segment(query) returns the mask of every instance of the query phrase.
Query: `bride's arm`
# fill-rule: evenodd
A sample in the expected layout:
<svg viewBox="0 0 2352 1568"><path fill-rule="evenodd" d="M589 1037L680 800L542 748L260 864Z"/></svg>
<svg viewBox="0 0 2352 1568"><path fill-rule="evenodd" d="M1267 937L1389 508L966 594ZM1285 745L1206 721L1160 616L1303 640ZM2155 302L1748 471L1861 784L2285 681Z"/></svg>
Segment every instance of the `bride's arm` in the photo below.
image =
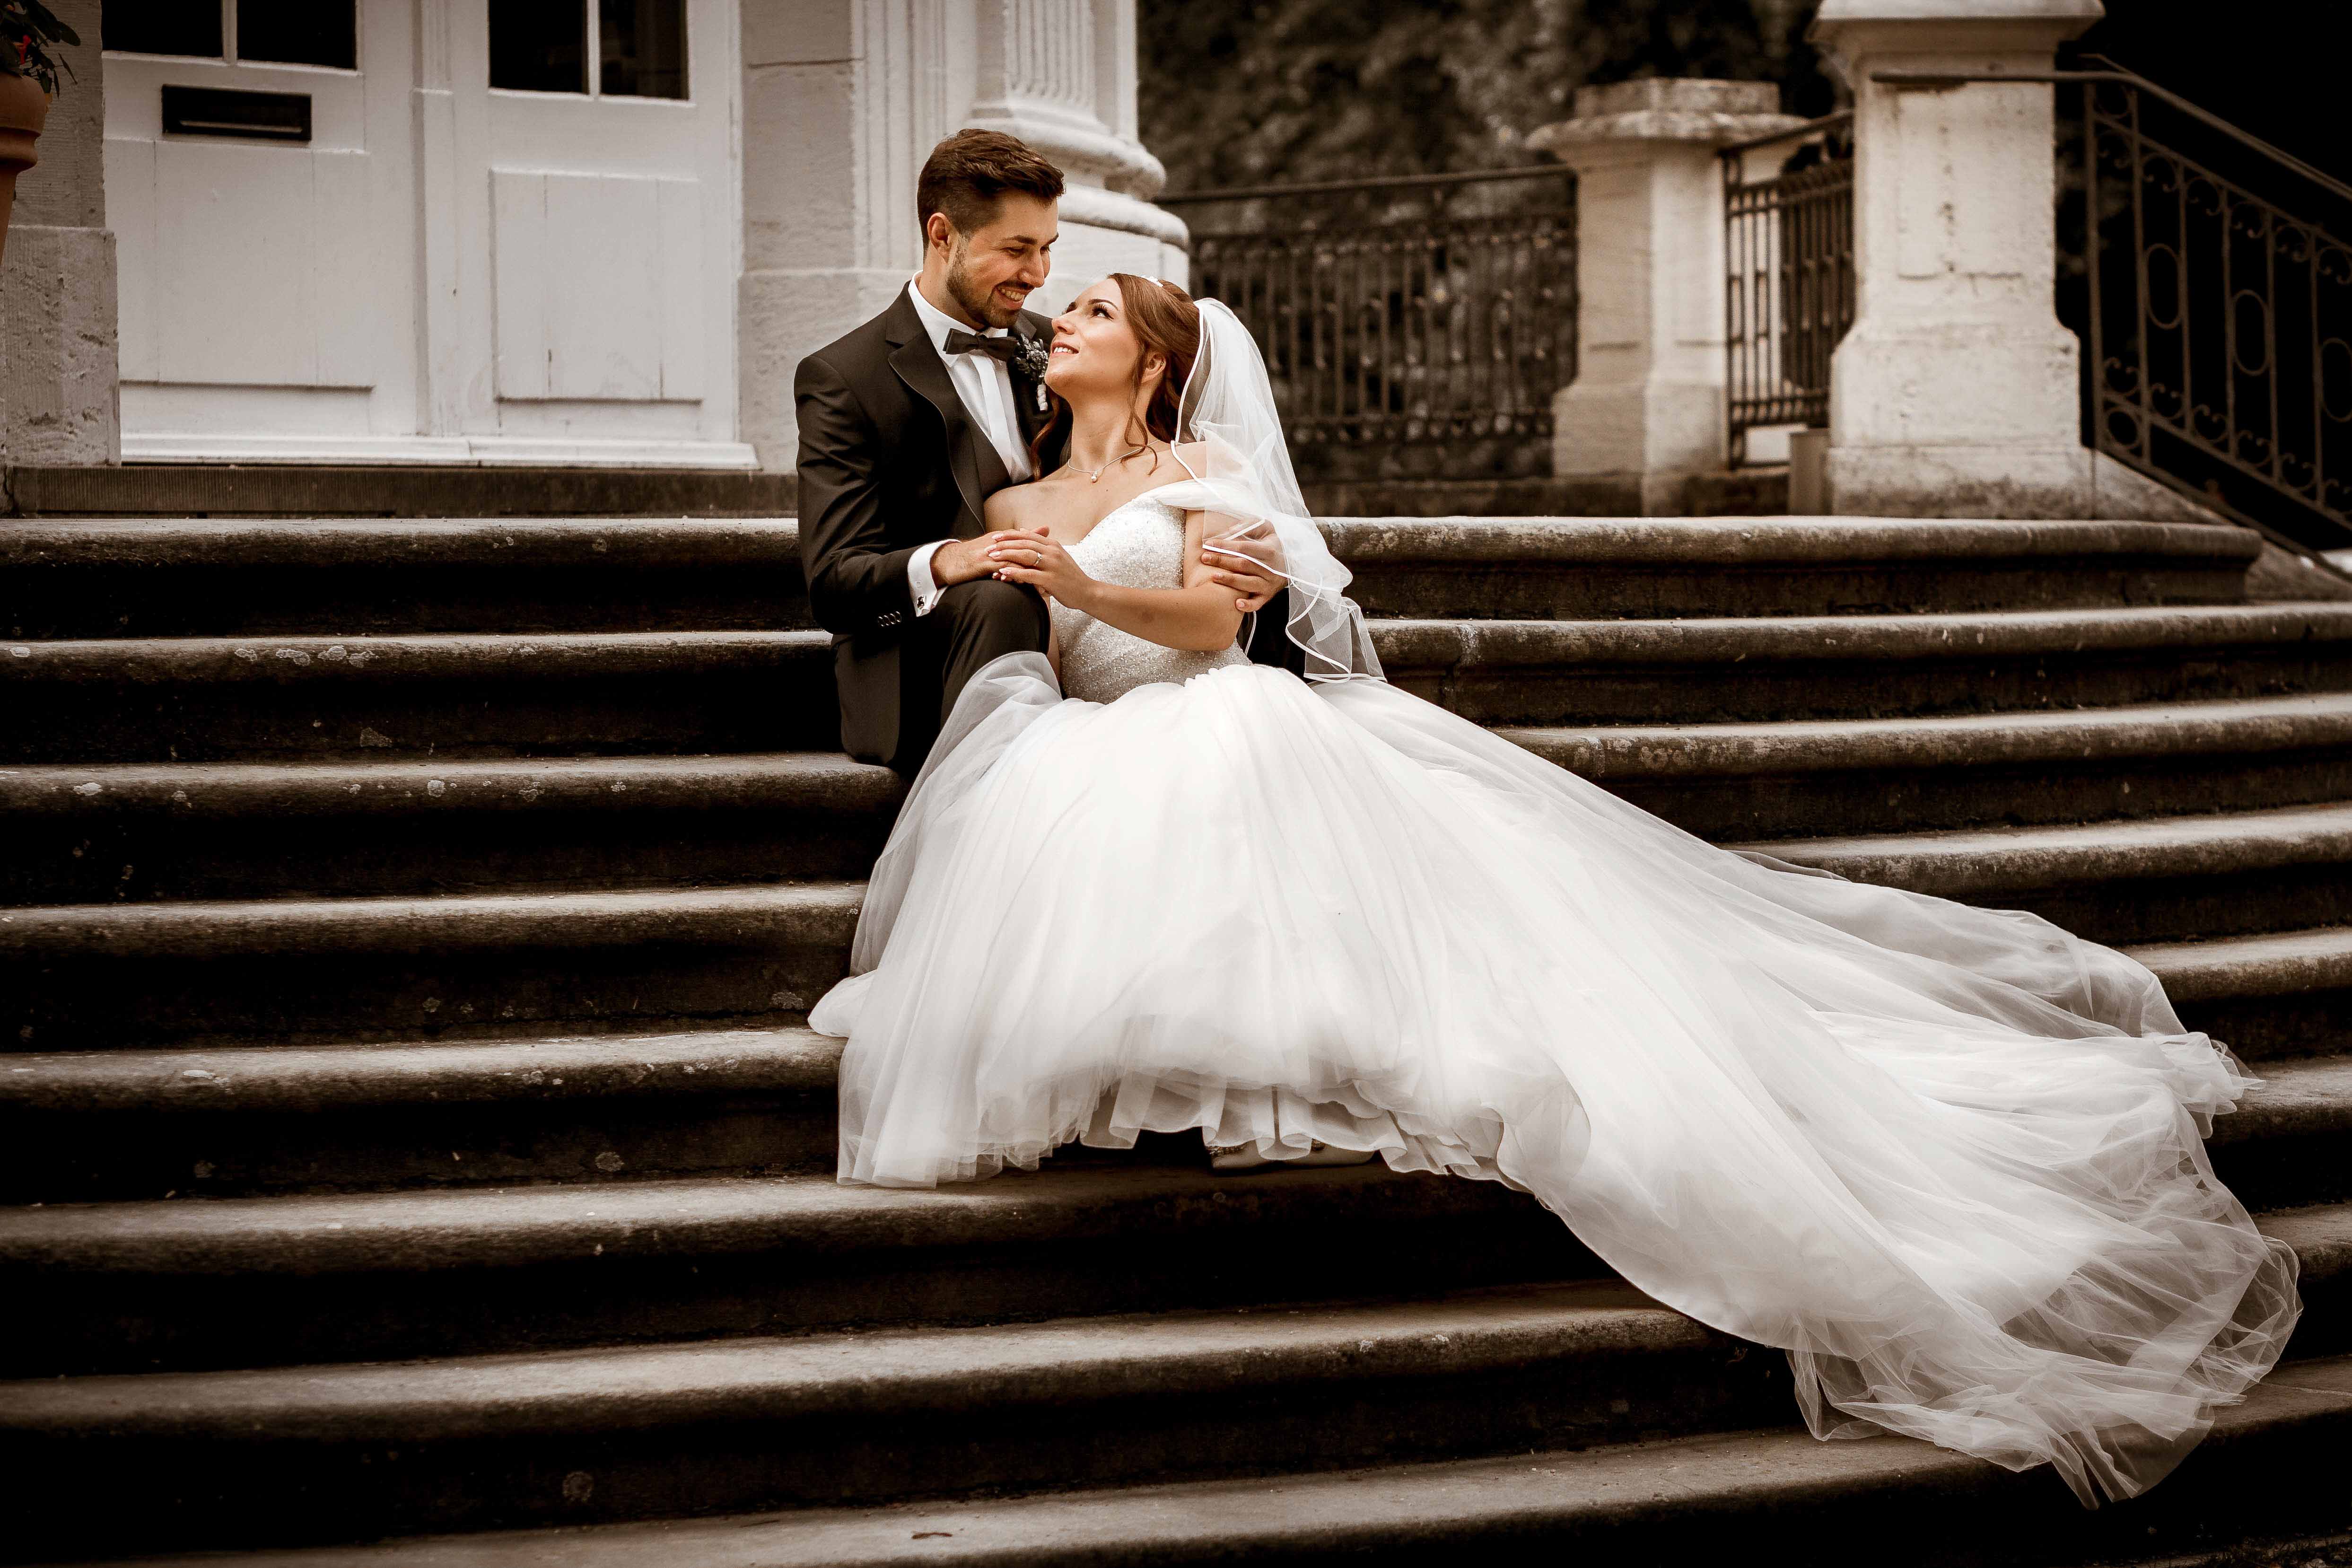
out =
<svg viewBox="0 0 2352 1568"><path fill-rule="evenodd" d="M1033 584L1063 604L1129 634L1161 646L1185 650L1213 651L1234 644L1243 618L1232 591L1209 580L1199 564L1196 549L1187 569L1188 586L1173 589L1141 589L1101 582L1087 575L1060 546L1044 535L1015 531L992 539L991 558L1000 579Z"/></svg>
<svg viewBox="0 0 2352 1568"><path fill-rule="evenodd" d="M992 537L990 554L1000 578L1034 584L1064 604L1118 629L1167 647L1212 652L1234 644L1243 617L1232 590L1213 581L1213 568L1203 563L1201 546L1206 514L1195 510L1186 515L1183 587L1170 589L1144 589L1101 582L1086 574L1062 546L1042 532L1017 530Z"/></svg>

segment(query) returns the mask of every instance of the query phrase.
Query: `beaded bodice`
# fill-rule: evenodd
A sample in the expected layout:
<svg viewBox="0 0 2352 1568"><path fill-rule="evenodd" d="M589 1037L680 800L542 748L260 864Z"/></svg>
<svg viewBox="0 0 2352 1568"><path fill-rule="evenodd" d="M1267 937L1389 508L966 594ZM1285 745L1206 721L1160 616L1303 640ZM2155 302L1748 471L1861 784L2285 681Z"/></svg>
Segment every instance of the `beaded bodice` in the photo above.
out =
<svg viewBox="0 0 2352 1568"><path fill-rule="evenodd" d="M1063 691L1068 697L1107 702L1139 686L1159 682L1181 682L1215 668L1249 661L1238 646L1210 652L1173 649L1139 638L1055 602L1050 611L1059 646ZM1068 552L1091 578L1149 590L1181 587L1183 579L1184 513L1147 492L1113 510Z"/></svg>

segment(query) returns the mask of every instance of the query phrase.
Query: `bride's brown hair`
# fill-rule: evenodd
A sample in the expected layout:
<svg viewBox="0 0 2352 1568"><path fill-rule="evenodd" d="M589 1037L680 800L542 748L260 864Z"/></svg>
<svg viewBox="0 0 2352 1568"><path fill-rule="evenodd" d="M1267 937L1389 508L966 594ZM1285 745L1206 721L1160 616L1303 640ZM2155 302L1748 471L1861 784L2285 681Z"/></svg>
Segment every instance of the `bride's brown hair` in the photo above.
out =
<svg viewBox="0 0 2352 1568"><path fill-rule="evenodd" d="M1178 440L1181 392L1193 368L1201 340L1200 310L1188 292L1176 284L1116 272L1108 279L1118 286L1127 320L1140 347L1131 391L1142 390L1144 361L1154 352L1163 355L1167 364L1142 414L1147 435L1172 444ZM1044 474L1042 453L1065 428L1070 416L1066 402L1048 390L1053 415L1030 443L1032 470Z"/></svg>

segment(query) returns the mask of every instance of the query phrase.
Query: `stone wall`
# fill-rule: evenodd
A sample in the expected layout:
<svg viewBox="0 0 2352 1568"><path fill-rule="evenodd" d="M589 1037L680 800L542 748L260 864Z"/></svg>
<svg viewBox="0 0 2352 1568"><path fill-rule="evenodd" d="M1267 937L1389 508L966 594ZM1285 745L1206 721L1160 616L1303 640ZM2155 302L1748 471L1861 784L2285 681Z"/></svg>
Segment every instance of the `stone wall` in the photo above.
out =
<svg viewBox="0 0 2352 1568"><path fill-rule="evenodd" d="M53 0L52 9L81 36L82 45L63 51L72 74L63 79L37 148L40 163L20 177L0 278L0 460L11 465L88 465L120 461L114 237L106 226L103 173L103 59L100 46L100 0Z"/></svg>

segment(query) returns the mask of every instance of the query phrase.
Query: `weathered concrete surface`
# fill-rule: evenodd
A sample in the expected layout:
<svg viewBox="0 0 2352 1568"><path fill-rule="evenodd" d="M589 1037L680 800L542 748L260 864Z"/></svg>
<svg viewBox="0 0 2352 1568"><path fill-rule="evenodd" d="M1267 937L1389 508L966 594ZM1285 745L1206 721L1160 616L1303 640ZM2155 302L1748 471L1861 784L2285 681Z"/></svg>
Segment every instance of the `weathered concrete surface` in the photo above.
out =
<svg viewBox="0 0 2352 1568"><path fill-rule="evenodd" d="M99 0L57 0L50 9L83 40L57 49L67 69L38 143L39 164L19 178L0 278L0 466L31 464L93 465L120 462L114 236L107 229L103 166L104 69Z"/></svg>
<svg viewBox="0 0 2352 1568"><path fill-rule="evenodd" d="M132 514L166 518L257 516L292 523L306 518L345 516L437 520L488 517L596 518L616 515L781 517L794 513L797 482L788 474L533 468L375 467L321 465L262 466L141 464L130 469L16 466L5 471L9 513L101 518Z"/></svg>
<svg viewBox="0 0 2352 1568"><path fill-rule="evenodd" d="M1576 380L1554 396L1553 474L1559 478L1614 479L1638 495L1644 516L1679 512L1687 478L1725 468L1725 290L1723 185L1716 149L1801 124L1779 110L1777 88L1771 83L1649 79L1577 89L1573 119L1533 132L1528 143L1558 157L1578 174L1578 360Z"/></svg>
<svg viewBox="0 0 2352 1568"><path fill-rule="evenodd" d="M2041 1475L2010 1475L1924 1446L1893 1439L1822 1444L1796 1431L1709 1436L1595 1449L1354 1470L1273 1480L1257 1478L968 1502L791 1513L254 1555L253 1568L908 1568L915 1564L1053 1568L1172 1568L1205 1561L1273 1564L1538 1560L1641 1552L1651 1562L1698 1562L1769 1552L1818 1563L1883 1565L1889 1541L1932 1534L1939 1548L1986 1562L2060 1562L2184 1544L2242 1508L2278 1530L2338 1517L2328 1479L2334 1451L2352 1436L2352 1360L2304 1363L2218 1415L2215 1433L2170 1485L2129 1508L2086 1512ZM152 1568L196 1568L193 1558Z"/></svg>
<svg viewBox="0 0 2352 1568"><path fill-rule="evenodd" d="M2053 90L2048 85L1980 83L1938 90L1899 87L1874 79L1887 71L2047 72L2056 47L2102 15L2098 0L1990 5L1972 0L1824 0L1809 35L1855 94L1855 321L1832 356L1828 481L1833 510L1950 515L1955 509L2019 518L2085 516L2092 466L2079 437L2078 343L2053 315Z"/></svg>

